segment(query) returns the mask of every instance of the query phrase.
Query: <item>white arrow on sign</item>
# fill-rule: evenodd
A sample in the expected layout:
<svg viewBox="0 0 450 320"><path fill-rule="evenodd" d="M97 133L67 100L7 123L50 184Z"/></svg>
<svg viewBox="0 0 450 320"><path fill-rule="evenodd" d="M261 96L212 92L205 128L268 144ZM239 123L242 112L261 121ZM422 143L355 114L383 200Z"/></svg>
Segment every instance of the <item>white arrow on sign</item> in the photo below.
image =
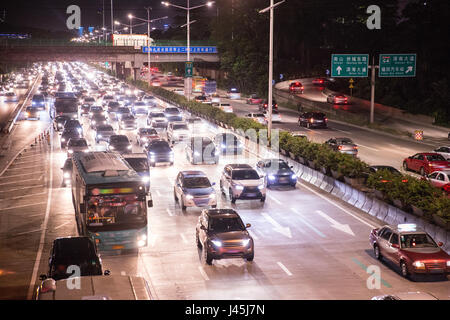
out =
<svg viewBox="0 0 450 320"><path fill-rule="evenodd" d="M404 73L412 72L413 71L413 67L412 66L408 66L406 72Z"/></svg>
<svg viewBox="0 0 450 320"><path fill-rule="evenodd" d="M342 69L339 65L336 69L338 73L339 76L341 74L339 73L343 70Z"/></svg>
<svg viewBox="0 0 450 320"><path fill-rule="evenodd" d="M289 238L293 238L292 237L291 231L289 227L283 227L271 217L266 213L263 212L262 214L265 219L269 221L274 227L273 230L280 233Z"/></svg>
<svg viewBox="0 0 450 320"><path fill-rule="evenodd" d="M327 215L323 212L319 210L316 210L316 214L317 213L324 218L330 222L332 227L333 227L350 235L355 236L353 232L348 224L341 224Z"/></svg>

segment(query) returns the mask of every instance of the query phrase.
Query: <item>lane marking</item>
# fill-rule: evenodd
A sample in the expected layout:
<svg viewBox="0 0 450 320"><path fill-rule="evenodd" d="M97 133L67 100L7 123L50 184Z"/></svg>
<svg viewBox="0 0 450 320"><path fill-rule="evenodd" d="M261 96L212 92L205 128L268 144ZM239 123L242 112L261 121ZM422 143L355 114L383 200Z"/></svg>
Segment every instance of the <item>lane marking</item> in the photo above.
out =
<svg viewBox="0 0 450 320"><path fill-rule="evenodd" d="M26 161L20 161L12 163L11 165L15 166L18 165L33 163L35 163L38 161L34 160L30 160ZM40 159L43 160L45 159Z"/></svg>
<svg viewBox="0 0 450 320"><path fill-rule="evenodd" d="M28 231L15 234L17 236L21 235L26 234L37 232L42 231L42 229L35 229L37 230Z"/></svg>
<svg viewBox="0 0 450 320"><path fill-rule="evenodd" d="M280 205L282 205L282 202L281 202L277 199L269 194L268 197L275 202Z"/></svg>
<svg viewBox="0 0 450 320"><path fill-rule="evenodd" d="M292 274L281 262L277 262L277 264L288 276L292 276Z"/></svg>
<svg viewBox="0 0 450 320"><path fill-rule="evenodd" d="M125 276L126 274L126 272L125 271L121 271L121 276Z"/></svg>
<svg viewBox="0 0 450 320"><path fill-rule="evenodd" d="M22 196L18 196L10 198L2 199L0 199L0 201L2 201L13 200L22 198L27 197L38 195L41 195L46 193L46 191L38 193L24 195Z"/></svg>
<svg viewBox="0 0 450 320"><path fill-rule="evenodd" d="M56 230L70 223L71 223L71 221L67 221L69 222L66 222L54 228L54 230Z"/></svg>
<svg viewBox="0 0 450 320"><path fill-rule="evenodd" d="M39 172L34 172L21 174L13 175L4 176L0 176L0 180L2 178L9 178L18 177L26 175L30 175L44 173L46 172L42 171L37 171Z"/></svg>
<svg viewBox="0 0 450 320"><path fill-rule="evenodd" d="M0 193L5 192L9 192L16 191L20 190L33 188L38 187L43 187L46 185L35 185L33 186L25 187L13 189L3 190L0 191Z"/></svg>
<svg viewBox="0 0 450 320"><path fill-rule="evenodd" d="M200 273L204 279L204 280L208 281L210 280L203 267L202 266L198 266L198 270L199 268Z"/></svg>
<svg viewBox="0 0 450 320"><path fill-rule="evenodd" d="M38 251L35 262L34 266L31 280L29 286L28 296L27 299L30 300L32 299L34 288L36 282L37 274L42 254L44 246L45 235L45 231L47 228L50 212L52 192L53 190L53 139L50 139L50 170L49 185L49 189L46 209L44 221L42 227L43 230L41 234ZM53 136L53 131L54 130L50 129L52 134Z"/></svg>
<svg viewBox="0 0 450 320"><path fill-rule="evenodd" d="M357 145L362 147L376 151L378 151L380 150L372 147L370 147L357 143Z"/></svg>
<svg viewBox="0 0 450 320"><path fill-rule="evenodd" d="M32 168L39 167L43 165L41 164L37 164L39 165L28 166L17 168L15 167L11 168L6 169L8 170L20 170Z"/></svg>
<svg viewBox="0 0 450 320"><path fill-rule="evenodd" d="M327 198L321 194L302 183L301 182L297 182L301 185L313 193L317 195L328 202L341 210L346 213L353 217L364 224L374 229L380 226L376 225L378 226L373 225L358 217L354 214L349 211L331 200Z"/></svg>
<svg viewBox="0 0 450 320"><path fill-rule="evenodd" d="M5 185L12 184L16 184L20 182L29 181L38 181L42 179L44 175L42 174L39 178L29 179L25 179L21 180L18 182L19 181L15 181L4 183L0 183L0 186Z"/></svg>
<svg viewBox="0 0 450 320"><path fill-rule="evenodd" d="M186 238L183 233L180 233L180 236L185 244L188 244L188 242Z"/></svg>
<svg viewBox="0 0 450 320"><path fill-rule="evenodd" d="M41 204L44 204L48 202L37 202L39 203L34 203L30 204L17 206L5 208L1 208L0 211L8 210L13 209L21 208L26 207L33 206Z"/></svg>
<svg viewBox="0 0 450 320"><path fill-rule="evenodd" d="M335 128L331 128L334 130L342 132L346 134L351 135L351 133L350 132Z"/></svg>
<svg viewBox="0 0 450 320"><path fill-rule="evenodd" d="M166 208L166 210L169 216L173 216L173 215L170 209L168 208Z"/></svg>
<svg viewBox="0 0 450 320"><path fill-rule="evenodd" d="M305 220L303 216L302 218L302 213L300 212L295 208L292 208L290 209L301 217L301 222L302 222L322 238L326 238L326 235L324 234L312 225Z"/></svg>
<svg viewBox="0 0 450 320"><path fill-rule="evenodd" d="M345 224L342 224L332 218L320 210L316 210L315 212L317 213L325 219L331 224L331 227L346 233L350 235L355 236L349 225L344 223Z"/></svg>
<svg viewBox="0 0 450 320"><path fill-rule="evenodd" d="M160 194L159 190L156 190L157 195L160 197L161 197L161 192Z"/></svg>

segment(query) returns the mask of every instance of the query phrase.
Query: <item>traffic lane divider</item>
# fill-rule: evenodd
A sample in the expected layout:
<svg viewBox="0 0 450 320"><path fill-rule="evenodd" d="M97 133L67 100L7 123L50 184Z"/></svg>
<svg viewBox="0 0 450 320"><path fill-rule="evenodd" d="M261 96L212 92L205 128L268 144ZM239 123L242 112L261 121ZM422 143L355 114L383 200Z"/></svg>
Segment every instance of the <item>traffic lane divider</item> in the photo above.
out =
<svg viewBox="0 0 450 320"><path fill-rule="evenodd" d="M334 179L331 177L324 175L324 178L320 186L318 187L325 191L329 193L331 193L334 187Z"/></svg>

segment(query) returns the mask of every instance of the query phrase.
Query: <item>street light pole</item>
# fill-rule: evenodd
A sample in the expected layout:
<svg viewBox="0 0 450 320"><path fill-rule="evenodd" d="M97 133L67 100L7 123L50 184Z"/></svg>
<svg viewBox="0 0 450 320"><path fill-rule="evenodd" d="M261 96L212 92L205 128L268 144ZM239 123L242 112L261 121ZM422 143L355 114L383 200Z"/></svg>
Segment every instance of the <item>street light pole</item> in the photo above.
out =
<svg viewBox="0 0 450 320"><path fill-rule="evenodd" d="M113 13L113 0L111 0L111 24L112 36L114 33L114 28Z"/></svg>

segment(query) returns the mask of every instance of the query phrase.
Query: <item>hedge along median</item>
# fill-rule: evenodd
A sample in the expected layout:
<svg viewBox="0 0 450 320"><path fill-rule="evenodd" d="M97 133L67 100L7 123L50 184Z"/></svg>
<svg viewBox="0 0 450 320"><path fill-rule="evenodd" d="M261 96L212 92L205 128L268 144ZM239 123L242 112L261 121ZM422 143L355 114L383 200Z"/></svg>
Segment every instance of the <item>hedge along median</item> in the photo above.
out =
<svg viewBox="0 0 450 320"><path fill-rule="evenodd" d="M384 194L384 201L392 203L404 210L411 211L415 214L448 230L450 229L450 200L447 196L427 182L411 176L394 176L389 171L383 170L370 174L368 164L352 156L334 151L326 145L309 141L303 137L293 136L287 131L279 131L279 148L286 154L290 154L292 158L314 169L320 170L324 173L362 190L368 191L378 190ZM127 82L142 90L147 91L190 112L207 118L212 121L221 122L237 130L258 132L262 130L267 130L267 127L249 119L239 117L232 113L226 113L219 109L208 104L204 104L193 101L188 101L185 97L160 87L149 87L145 81L127 79Z"/></svg>

